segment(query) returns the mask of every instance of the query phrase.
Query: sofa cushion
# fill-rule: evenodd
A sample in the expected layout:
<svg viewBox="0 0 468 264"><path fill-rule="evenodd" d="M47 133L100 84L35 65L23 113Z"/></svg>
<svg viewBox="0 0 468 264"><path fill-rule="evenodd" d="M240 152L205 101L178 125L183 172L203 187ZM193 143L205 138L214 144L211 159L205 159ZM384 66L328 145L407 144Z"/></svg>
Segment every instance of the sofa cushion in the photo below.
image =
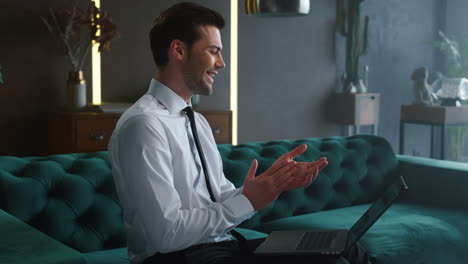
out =
<svg viewBox="0 0 468 264"><path fill-rule="evenodd" d="M117 249L105 250L101 251L89 252L83 254L88 264L128 264L130 263L128 259L128 252L127 248L115 248Z"/></svg>
<svg viewBox="0 0 468 264"><path fill-rule="evenodd" d="M85 259L80 253L53 239L41 232L2 210L0 210L0 263L10 263L21 264L38 263L61 264L82 264L86 263Z"/></svg>
<svg viewBox="0 0 468 264"><path fill-rule="evenodd" d="M236 146L228 145L218 145L223 160L224 172L227 178L237 186L241 186L252 160L257 159L259 163L257 175L268 169L277 158L301 144L308 144L308 150L294 160L300 161L312 161L324 156L328 159L329 164L309 187L283 193L277 200L248 220L242 223L241 227L254 229L264 222L291 216L367 203L375 199L379 193L395 176L397 161L394 153L390 145L384 138L367 135L359 135L351 137L309 138L298 140L287 140L241 144Z"/></svg>
<svg viewBox="0 0 468 264"><path fill-rule="evenodd" d="M109 164L107 160L107 151L89 154L78 154L56 155L45 157L31 157L23 158L4 156L0 157L0 209L4 210L61 242L81 252L95 251L125 246L125 235L123 227L122 211L116 194Z"/></svg>
<svg viewBox="0 0 468 264"><path fill-rule="evenodd" d="M464 263L468 256L468 220L468 213L444 209L397 203L391 206L387 212L376 222L360 241L377 263ZM370 205L360 205L346 208L337 209L276 220L265 224L258 230L269 233L273 230L334 229L349 229Z"/></svg>
<svg viewBox="0 0 468 264"><path fill-rule="evenodd" d="M399 170L404 177L409 186L416 186L416 188L412 188L410 192L405 192L403 196L406 202L452 209L468 211L468 205L466 197L466 186L468 186L468 163L445 160L437 160L429 158L404 155L397 155L399 163Z"/></svg>
<svg viewBox="0 0 468 264"><path fill-rule="evenodd" d="M235 228L235 230L239 232L242 235L248 240L250 240L262 238L266 238L268 236L265 233L254 230L242 228Z"/></svg>

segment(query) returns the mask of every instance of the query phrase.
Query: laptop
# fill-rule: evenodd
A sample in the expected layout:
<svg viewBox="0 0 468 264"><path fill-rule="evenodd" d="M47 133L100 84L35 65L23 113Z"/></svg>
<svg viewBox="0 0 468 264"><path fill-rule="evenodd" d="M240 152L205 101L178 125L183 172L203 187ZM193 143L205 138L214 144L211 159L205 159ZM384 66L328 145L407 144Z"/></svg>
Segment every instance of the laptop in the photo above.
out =
<svg viewBox="0 0 468 264"><path fill-rule="evenodd" d="M317 230L294 230L272 231L262 244L258 246L254 252L257 255L304 255L308 254L315 255L338 255L345 254L364 234L380 217L390 206L399 195L401 191L408 188L402 176L400 176L385 191L369 208L352 227L350 230L337 229Z"/></svg>

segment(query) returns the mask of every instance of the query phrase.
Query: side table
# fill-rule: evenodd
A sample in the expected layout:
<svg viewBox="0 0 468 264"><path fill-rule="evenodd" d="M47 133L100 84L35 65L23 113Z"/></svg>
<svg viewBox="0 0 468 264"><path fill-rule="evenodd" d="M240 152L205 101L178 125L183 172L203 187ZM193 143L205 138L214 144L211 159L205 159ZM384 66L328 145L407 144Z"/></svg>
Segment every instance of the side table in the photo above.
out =
<svg viewBox="0 0 468 264"><path fill-rule="evenodd" d="M431 140L430 147L430 157L435 159L434 146L433 142L434 140L434 133L435 127L440 127L441 131L440 144L440 159L445 159L445 139L447 132L447 126L468 125L468 106L462 106L458 107L454 106L436 106L414 105L402 105L400 112L400 130L399 153L404 155L405 133L405 125L409 123L429 125L431 128L430 136Z"/></svg>
<svg viewBox="0 0 468 264"><path fill-rule="evenodd" d="M352 128L354 128L354 134L360 134L360 127L364 125L372 125L372 134L377 135L378 131L379 120L380 94L376 93L357 93L353 94L349 93L337 93L334 97L335 110L334 117L335 121L340 124L347 125L348 127L348 135L352 135Z"/></svg>

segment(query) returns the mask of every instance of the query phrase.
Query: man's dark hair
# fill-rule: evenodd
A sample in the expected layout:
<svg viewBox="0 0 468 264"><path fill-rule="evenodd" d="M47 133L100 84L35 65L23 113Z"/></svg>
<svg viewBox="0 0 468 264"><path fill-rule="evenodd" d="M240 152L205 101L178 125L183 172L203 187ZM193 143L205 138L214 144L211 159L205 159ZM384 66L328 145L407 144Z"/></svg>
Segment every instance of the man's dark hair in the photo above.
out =
<svg viewBox="0 0 468 264"><path fill-rule="evenodd" d="M202 25L211 25L215 26L219 29L223 29L225 25L225 21L221 14L213 10L194 3L185 2L183 3L175 4L163 12L156 18L150 33L150 44L154 60L158 66L166 65L168 62L168 48L173 40L178 40L183 41L189 48L201 37L198 31L198 27Z"/></svg>

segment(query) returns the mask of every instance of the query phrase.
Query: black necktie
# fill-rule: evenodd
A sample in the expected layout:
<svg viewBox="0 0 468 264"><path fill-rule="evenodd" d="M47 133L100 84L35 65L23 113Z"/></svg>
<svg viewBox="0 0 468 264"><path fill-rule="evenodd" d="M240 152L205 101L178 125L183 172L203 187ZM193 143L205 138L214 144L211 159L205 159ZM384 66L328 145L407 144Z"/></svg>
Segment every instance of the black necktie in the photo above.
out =
<svg viewBox="0 0 468 264"><path fill-rule="evenodd" d="M192 132L196 146L202 165L203 173L204 171L206 185L209 192L211 201L215 202L215 199L209 182L209 178L207 169L206 162L201 145L199 141L198 135L195 122L194 113L194 112L190 106L187 107L182 110L184 111L189 119ZM246 238L241 234L236 231L237 230L232 229L230 232L235 238L241 242L241 246L244 247L244 250L247 250L246 243Z"/></svg>
<svg viewBox="0 0 468 264"><path fill-rule="evenodd" d="M192 132L197 150L201 161L203 172L204 172L206 185L210 196L211 201L215 202L215 199L210 185L209 180L208 172L206 162L201 145L199 140L195 122L194 113L194 112L190 106L189 106L182 110L185 112L189 119Z"/></svg>

